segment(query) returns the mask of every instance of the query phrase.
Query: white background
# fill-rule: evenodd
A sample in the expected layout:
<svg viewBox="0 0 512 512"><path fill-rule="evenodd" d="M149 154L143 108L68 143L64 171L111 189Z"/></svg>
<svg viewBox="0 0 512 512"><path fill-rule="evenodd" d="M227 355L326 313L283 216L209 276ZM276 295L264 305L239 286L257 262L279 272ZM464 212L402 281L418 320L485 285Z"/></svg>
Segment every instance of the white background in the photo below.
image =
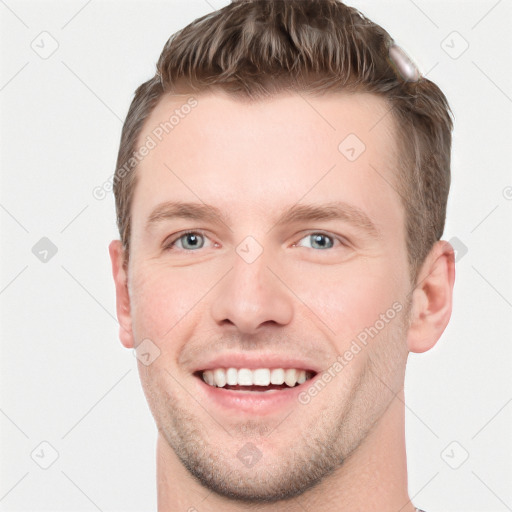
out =
<svg viewBox="0 0 512 512"><path fill-rule="evenodd" d="M2 67L0 74L2 186L0 204L2 258L1 263L0 298L2 310L0 408L1 450L0 509L16 511L156 510L155 457L156 430L140 386L134 355L118 342L114 289L106 245L117 236L113 194L99 201L92 196L93 188L108 181L114 171L121 128L135 88L154 74L156 59L169 36L192 20L228 3L220 0L154 1L0 1ZM435 348L428 353L411 355L406 378L406 414L409 491L414 503L428 511L512 511L512 386L510 374L512 359L512 174L510 168L512 113L511 31L512 7L510 0L450 1L410 0L380 1L353 1L349 3L383 26L445 93L455 114L452 179L445 239L456 237L459 251L452 321ZM39 260L31 250L42 237L48 237L59 251L45 263ZM47 51L58 43L56 51L44 60L33 48ZM59 457L47 470L39 466L52 462L53 449Z"/></svg>

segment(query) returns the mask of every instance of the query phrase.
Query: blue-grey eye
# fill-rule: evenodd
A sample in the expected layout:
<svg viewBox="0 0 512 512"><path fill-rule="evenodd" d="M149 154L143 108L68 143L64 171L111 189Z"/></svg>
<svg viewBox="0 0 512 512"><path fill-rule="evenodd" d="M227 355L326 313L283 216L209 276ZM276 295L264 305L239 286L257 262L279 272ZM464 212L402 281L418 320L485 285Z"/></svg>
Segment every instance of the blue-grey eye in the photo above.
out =
<svg viewBox="0 0 512 512"><path fill-rule="evenodd" d="M191 233L186 233L179 237L176 241L181 241L182 248L192 250L204 247L204 236L194 232L189 232ZM200 238L203 238L202 243Z"/></svg>
<svg viewBox="0 0 512 512"><path fill-rule="evenodd" d="M325 234L319 233L314 233L306 236L302 239L307 239L311 240L311 248L315 248L324 249L332 248L334 244L332 237Z"/></svg>

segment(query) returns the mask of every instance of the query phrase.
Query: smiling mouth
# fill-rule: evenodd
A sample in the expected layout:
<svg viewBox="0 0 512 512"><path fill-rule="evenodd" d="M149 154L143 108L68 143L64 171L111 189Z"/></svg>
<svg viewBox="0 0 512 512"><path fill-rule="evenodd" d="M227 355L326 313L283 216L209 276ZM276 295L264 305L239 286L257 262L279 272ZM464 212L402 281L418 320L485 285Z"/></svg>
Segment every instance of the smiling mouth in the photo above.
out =
<svg viewBox="0 0 512 512"><path fill-rule="evenodd" d="M241 391L264 392L290 389L298 386L311 379L316 375L315 371L291 368L261 368L257 369L239 368L217 368L208 370L198 371L193 374L202 380L208 385L212 387L228 390Z"/></svg>

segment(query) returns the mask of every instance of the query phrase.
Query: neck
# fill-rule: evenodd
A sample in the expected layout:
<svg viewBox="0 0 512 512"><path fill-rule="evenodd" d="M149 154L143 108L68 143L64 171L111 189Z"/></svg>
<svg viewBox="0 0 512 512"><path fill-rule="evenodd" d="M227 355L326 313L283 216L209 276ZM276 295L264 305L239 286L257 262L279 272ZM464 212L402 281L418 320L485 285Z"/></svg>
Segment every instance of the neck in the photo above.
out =
<svg viewBox="0 0 512 512"><path fill-rule="evenodd" d="M327 477L316 486L294 499L270 504L247 505L228 500L201 486L183 466L162 435L158 434L157 449L157 468L158 512L164 512L180 510L190 512L214 512L220 510L227 512L251 511L298 512L317 509L327 512L366 512L376 510L383 512L415 512L415 508L409 499L407 489L407 472L405 443L404 390L397 394L384 414L359 446L336 471Z"/></svg>

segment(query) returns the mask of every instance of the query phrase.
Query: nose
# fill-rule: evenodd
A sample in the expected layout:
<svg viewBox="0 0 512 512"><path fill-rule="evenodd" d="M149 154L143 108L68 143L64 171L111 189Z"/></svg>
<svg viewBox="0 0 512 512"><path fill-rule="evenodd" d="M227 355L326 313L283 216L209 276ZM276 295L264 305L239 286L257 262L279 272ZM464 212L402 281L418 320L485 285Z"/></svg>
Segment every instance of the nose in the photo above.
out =
<svg viewBox="0 0 512 512"><path fill-rule="evenodd" d="M257 333L259 327L271 323L282 326L288 324L293 316L293 295L280 278L278 270L274 269L269 255L265 251L254 261L249 263L235 253L233 268L227 274L216 289L211 311L213 318L219 325L228 324L235 326L238 331L249 334Z"/></svg>

